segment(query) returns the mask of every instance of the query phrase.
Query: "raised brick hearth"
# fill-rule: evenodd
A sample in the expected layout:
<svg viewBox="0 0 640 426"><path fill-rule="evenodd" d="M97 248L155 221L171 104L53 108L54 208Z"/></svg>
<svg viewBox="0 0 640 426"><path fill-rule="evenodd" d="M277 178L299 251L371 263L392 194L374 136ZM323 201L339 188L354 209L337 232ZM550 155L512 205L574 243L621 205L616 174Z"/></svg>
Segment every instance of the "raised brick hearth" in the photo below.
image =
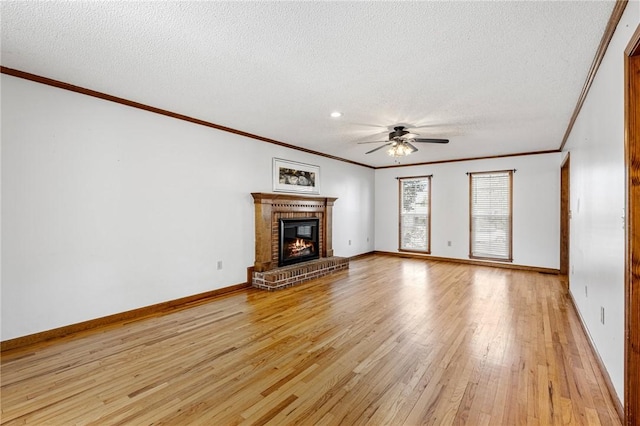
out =
<svg viewBox="0 0 640 426"><path fill-rule="evenodd" d="M254 287L269 290L276 290L285 288L326 275L342 270L348 269L349 263L348 258L336 257L332 257L309 261L295 265L273 269L265 272L254 272L252 284Z"/></svg>
<svg viewBox="0 0 640 426"><path fill-rule="evenodd" d="M255 215L255 260L252 275L252 283L254 287L271 290L285 288L311 279L329 274L339 270L347 269L349 264L348 259L333 256L332 241L332 209L336 198L303 196L288 194L252 193L254 199ZM284 218L309 218L314 217L319 218L319 245L320 259L310 261L284 267L278 267L278 245L279 219Z"/></svg>

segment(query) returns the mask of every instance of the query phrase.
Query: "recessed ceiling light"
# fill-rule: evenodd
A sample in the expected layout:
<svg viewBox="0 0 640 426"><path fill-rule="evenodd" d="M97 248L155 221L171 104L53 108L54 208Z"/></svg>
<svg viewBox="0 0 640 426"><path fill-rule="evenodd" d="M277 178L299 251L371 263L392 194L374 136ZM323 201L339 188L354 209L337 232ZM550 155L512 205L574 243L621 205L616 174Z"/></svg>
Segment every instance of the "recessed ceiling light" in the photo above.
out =
<svg viewBox="0 0 640 426"><path fill-rule="evenodd" d="M342 116L342 113L337 111L335 111L330 114L332 118L337 118Z"/></svg>

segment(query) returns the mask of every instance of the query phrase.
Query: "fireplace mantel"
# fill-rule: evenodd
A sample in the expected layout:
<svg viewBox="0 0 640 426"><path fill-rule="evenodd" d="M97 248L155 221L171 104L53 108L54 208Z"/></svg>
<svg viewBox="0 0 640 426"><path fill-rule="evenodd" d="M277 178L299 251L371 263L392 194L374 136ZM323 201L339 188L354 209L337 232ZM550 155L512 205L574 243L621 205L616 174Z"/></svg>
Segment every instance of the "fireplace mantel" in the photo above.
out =
<svg viewBox="0 0 640 426"><path fill-rule="evenodd" d="M252 193L255 210L255 254L254 271L263 272L276 268L278 263L277 256L278 220L283 217L287 218L306 217L318 217L320 221L320 258L333 257L332 240L332 208L337 198L330 197L305 196L293 194L259 193Z"/></svg>

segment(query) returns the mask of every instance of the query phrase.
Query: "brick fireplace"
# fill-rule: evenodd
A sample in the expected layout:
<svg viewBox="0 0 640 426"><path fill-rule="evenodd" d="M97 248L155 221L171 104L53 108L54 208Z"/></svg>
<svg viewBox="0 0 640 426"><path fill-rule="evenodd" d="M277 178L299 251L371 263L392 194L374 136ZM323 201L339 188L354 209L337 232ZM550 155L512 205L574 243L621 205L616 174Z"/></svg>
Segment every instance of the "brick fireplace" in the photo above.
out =
<svg viewBox="0 0 640 426"><path fill-rule="evenodd" d="M252 193L255 210L255 259L252 275L252 286L270 290L283 288L340 270L348 268L348 259L333 256L332 239L332 212L334 203L338 198L303 196L292 194ZM303 262L288 266L278 267L279 258L281 254L279 248L281 219L318 219L317 241L319 253L319 259Z"/></svg>

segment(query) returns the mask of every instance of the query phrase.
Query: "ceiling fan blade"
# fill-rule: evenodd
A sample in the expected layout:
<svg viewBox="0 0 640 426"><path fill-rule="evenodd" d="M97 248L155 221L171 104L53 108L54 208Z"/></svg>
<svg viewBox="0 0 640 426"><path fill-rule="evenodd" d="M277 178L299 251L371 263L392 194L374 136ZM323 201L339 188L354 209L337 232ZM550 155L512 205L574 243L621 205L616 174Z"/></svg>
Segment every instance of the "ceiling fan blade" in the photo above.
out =
<svg viewBox="0 0 640 426"><path fill-rule="evenodd" d="M411 153L418 151L418 148L417 148L409 142L408 141L404 143L408 146L408 147L412 149Z"/></svg>
<svg viewBox="0 0 640 426"><path fill-rule="evenodd" d="M386 141L373 141L359 142L356 144L363 144L380 143L384 143L389 141L384 140Z"/></svg>
<svg viewBox="0 0 640 426"><path fill-rule="evenodd" d="M414 138L416 139L411 139L412 142L421 143L436 143L445 144L449 143L449 139L443 139L425 138Z"/></svg>
<svg viewBox="0 0 640 426"><path fill-rule="evenodd" d="M392 144L392 142L388 142L390 143L387 143L370 151L369 151L364 154L369 154L379 150L387 146Z"/></svg>

